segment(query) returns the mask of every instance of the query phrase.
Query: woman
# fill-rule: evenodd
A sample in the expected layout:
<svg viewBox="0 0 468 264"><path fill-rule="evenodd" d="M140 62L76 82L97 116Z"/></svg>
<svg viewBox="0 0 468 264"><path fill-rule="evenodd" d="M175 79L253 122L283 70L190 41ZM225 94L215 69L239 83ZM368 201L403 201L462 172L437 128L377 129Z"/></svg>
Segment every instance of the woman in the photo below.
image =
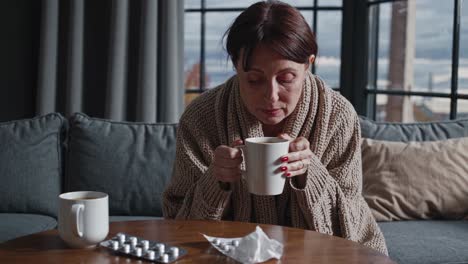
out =
<svg viewBox="0 0 468 264"><path fill-rule="evenodd" d="M178 131L176 157L173 176L163 196L164 217L182 219L222 219L284 225L308 229L353 240L387 254L384 238L361 194L362 179L360 149L360 130L358 118L351 104L338 94L325 86L322 80L310 73L309 66L313 63L317 49L315 38L308 25L298 10L282 2L258 2L241 13L227 32L226 48L238 74L225 83L203 94L188 106L180 121ZM283 194L276 196L258 196L249 193L241 176L240 165L242 161L241 153L235 146L243 143L242 139L262 136L277 136L290 139L290 152L281 159L288 164L279 168L287 179Z"/></svg>

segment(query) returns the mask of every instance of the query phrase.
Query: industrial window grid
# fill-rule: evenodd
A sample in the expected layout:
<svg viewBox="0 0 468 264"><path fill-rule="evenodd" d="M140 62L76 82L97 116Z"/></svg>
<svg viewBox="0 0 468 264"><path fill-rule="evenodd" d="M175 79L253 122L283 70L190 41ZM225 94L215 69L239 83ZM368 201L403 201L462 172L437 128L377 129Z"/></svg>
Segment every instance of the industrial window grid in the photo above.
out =
<svg viewBox="0 0 468 264"><path fill-rule="evenodd" d="M391 3L399 1L408 1L406 0L375 0L373 1L367 1L368 13L371 17L374 16L374 19L370 19L370 28L373 28L369 33L369 38L370 42L369 47L370 51L369 54L370 70L368 78L369 82L365 90L366 99L369 95L373 95L372 106L367 109L367 115L375 119L377 106L376 94L383 94L391 96L422 96L427 97L450 98L450 119L457 119L457 103L458 99L468 99L468 94L460 94L458 91L458 75L459 63L460 41L460 36L461 4L462 0L454 0L452 40L452 47L451 62L452 66L451 71L451 88L450 93L414 91L394 90L388 90L378 89L377 84L378 51L379 21L379 8L382 3ZM376 7L370 13L369 10L372 6Z"/></svg>
<svg viewBox="0 0 468 264"><path fill-rule="evenodd" d="M200 62L199 76L205 76L206 68L205 60L206 48L205 42L206 30L206 13L213 12L240 12L244 11L246 7L213 8L206 7L206 0L200 0L200 8L186 8L185 11L187 13L200 13L201 17L200 18ZM343 9L342 5L338 6L318 6L318 0L311 0L312 6L295 6L298 10L303 11L312 11L313 13L312 29L315 35L317 32L317 15L319 11L342 11ZM184 93L199 94L209 89L205 87L205 78L200 78L200 84L198 89L187 89ZM311 68L312 74L317 71L314 63ZM339 90L339 87L333 87L334 90Z"/></svg>

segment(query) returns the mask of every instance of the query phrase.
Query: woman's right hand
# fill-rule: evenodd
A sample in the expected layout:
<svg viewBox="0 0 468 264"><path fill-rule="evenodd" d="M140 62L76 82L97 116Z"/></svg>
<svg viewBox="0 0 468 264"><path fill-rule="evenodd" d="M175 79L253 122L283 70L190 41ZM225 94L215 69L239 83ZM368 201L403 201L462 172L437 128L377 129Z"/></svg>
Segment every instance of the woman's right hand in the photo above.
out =
<svg viewBox="0 0 468 264"><path fill-rule="evenodd" d="M213 164L212 162L213 169L213 173L216 179L221 182L229 183L239 181L241 178L241 171L240 166L242 162L242 156L241 150L234 146L243 145L243 140L239 139L231 143L231 146L222 145L218 146L215 150Z"/></svg>

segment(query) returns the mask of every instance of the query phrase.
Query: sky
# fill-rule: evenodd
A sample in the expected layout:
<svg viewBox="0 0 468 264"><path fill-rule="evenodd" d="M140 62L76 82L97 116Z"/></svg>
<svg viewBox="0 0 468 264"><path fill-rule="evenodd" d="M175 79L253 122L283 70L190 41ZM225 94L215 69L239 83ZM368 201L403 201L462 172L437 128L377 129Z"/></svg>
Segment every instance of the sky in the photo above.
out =
<svg viewBox="0 0 468 264"><path fill-rule="evenodd" d="M423 91L428 91L429 82L432 75L432 86L434 91L446 92L450 91L451 75L452 38L454 0L415 0L416 4L416 25L414 71L414 90ZM317 30L316 34L319 48L316 64L317 70L316 74L320 75L330 87L339 87L341 39L341 11L319 11ZM214 13L207 12L206 17L206 67L209 80L208 86L213 87L225 81L230 75L234 74L231 63L227 58L222 43L222 35L240 12ZM388 67L388 52L390 36L391 3L382 3L380 7L380 20L378 66L378 88L384 88L387 83ZM185 28L185 70L189 69L199 61L200 39L200 15L196 13L186 13ZM468 95L468 0L462 0L461 18L459 72L459 91ZM246 7L257 1L246 0L234 1L206 0L206 7ZM319 5L334 6L341 6L341 0L319 0ZM284 1L296 6L306 6L312 4L313 0ZM186 8L198 8L200 1L190 0L185 0ZM302 11L303 16L311 25L313 17L312 11Z"/></svg>

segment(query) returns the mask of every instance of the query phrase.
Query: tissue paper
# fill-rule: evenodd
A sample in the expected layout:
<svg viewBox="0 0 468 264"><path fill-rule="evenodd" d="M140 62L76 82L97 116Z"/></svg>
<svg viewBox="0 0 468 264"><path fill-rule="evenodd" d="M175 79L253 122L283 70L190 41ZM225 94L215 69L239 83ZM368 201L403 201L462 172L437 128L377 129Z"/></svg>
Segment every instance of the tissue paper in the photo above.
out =
<svg viewBox="0 0 468 264"><path fill-rule="evenodd" d="M272 258L280 259L283 253L283 245L279 242L273 239L270 239L258 225L255 231L244 237L236 238L229 238L213 237L202 234L210 243L215 248L222 253L242 263L257 263L266 261Z"/></svg>

